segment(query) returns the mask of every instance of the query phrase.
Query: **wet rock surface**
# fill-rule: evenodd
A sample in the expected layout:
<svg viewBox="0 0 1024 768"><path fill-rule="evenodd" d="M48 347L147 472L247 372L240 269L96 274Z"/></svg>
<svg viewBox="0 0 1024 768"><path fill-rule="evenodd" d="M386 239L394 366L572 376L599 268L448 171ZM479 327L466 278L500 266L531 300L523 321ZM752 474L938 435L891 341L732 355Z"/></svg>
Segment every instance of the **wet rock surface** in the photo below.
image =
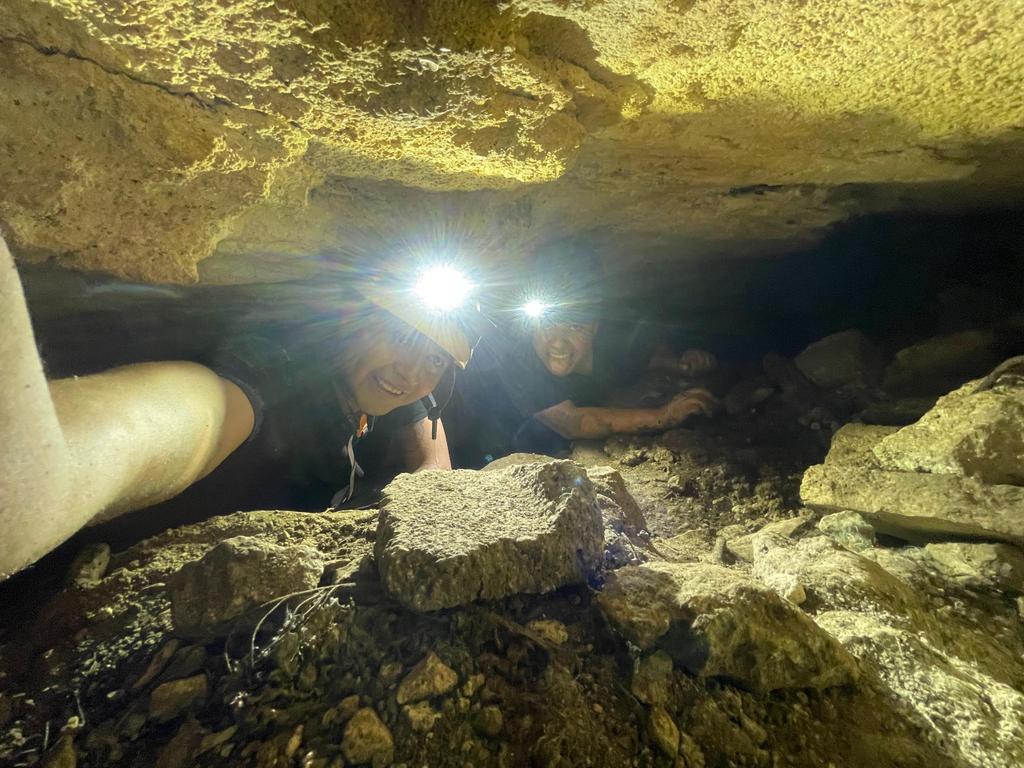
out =
<svg viewBox="0 0 1024 768"><path fill-rule="evenodd" d="M375 552L385 588L405 605L421 610L432 610L465 604L480 599L497 599L520 592L546 592L567 584L583 582L600 561L603 548L602 522L586 472L571 462L550 462L546 464L526 464L486 473L468 471L430 472L399 476L384 491L379 532Z"/></svg>

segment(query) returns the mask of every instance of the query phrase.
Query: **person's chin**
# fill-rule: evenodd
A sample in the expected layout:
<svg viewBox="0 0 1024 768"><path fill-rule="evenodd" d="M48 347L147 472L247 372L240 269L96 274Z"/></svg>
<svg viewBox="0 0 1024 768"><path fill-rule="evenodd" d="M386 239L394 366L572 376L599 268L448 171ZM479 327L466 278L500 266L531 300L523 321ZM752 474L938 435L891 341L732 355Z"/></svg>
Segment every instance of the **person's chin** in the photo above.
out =
<svg viewBox="0 0 1024 768"><path fill-rule="evenodd" d="M558 377L563 377L568 375L572 372L573 364L573 359L570 357L563 359L554 359L548 358L546 367L551 374Z"/></svg>

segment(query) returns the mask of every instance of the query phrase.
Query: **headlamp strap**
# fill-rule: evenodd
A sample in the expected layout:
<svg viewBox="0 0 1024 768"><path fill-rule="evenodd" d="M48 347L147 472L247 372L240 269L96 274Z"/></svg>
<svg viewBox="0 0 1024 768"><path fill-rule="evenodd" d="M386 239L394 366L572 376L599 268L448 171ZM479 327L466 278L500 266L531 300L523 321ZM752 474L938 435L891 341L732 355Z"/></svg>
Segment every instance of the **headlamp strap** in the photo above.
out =
<svg viewBox="0 0 1024 768"><path fill-rule="evenodd" d="M437 424L440 417L441 409L438 405L432 393L427 396L429 403L427 414L431 422L431 439L436 441L437 435Z"/></svg>

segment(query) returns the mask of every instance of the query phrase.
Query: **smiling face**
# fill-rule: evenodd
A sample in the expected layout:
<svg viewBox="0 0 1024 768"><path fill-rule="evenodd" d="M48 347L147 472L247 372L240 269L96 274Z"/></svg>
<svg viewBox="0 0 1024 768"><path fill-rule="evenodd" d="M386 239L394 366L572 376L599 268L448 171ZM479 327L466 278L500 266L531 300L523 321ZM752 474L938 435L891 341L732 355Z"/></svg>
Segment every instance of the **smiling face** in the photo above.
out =
<svg viewBox="0 0 1024 768"><path fill-rule="evenodd" d="M552 375L563 377L575 372L586 373L592 364L593 356L593 338L597 328L597 322L588 323L541 325L534 330L532 336L534 350L540 360Z"/></svg>
<svg viewBox="0 0 1024 768"><path fill-rule="evenodd" d="M341 367L347 391L359 409L366 414L379 416L423 398L434 389L452 361L451 357L436 344L401 321L381 311L369 325L356 333L347 345Z"/></svg>

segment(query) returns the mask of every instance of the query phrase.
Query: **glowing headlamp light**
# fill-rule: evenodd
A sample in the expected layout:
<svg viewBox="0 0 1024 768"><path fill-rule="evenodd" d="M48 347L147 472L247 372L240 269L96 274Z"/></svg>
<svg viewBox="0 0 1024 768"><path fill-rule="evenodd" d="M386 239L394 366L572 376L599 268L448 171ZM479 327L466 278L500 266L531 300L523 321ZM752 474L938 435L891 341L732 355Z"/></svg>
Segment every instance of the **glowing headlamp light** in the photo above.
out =
<svg viewBox="0 0 1024 768"><path fill-rule="evenodd" d="M546 313L550 306L539 300L535 299L527 302L522 306L521 310L525 316L531 319L539 319Z"/></svg>
<svg viewBox="0 0 1024 768"><path fill-rule="evenodd" d="M472 284L462 272L448 265L439 265L425 269L420 275L414 286L415 293L426 307L432 310L443 312L450 312L457 309L463 304L473 288Z"/></svg>

